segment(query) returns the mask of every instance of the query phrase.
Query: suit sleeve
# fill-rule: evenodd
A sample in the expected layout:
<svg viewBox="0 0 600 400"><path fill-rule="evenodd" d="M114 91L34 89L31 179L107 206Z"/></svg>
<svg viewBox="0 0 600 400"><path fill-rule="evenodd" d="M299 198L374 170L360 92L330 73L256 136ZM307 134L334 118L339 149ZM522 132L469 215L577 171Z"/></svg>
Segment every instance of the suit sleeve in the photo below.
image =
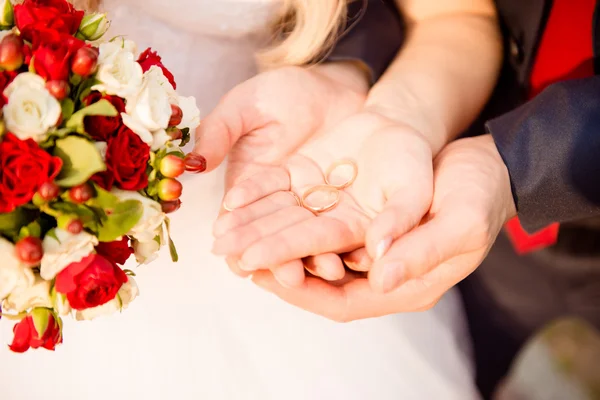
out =
<svg viewBox="0 0 600 400"><path fill-rule="evenodd" d="M486 123L487 131L492 134L497 147L509 171L514 199L521 222L526 230L533 232L553 222L567 222L600 215L600 76L590 78L566 81L552 85L529 102L510 112Z"/></svg>
<svg viewBox="0 0 600 400"><path fill-rule="evenodd" d="M348 19L347 28L327 57L325 61L342 61L353 60L360 61L370 70L372 83L378 80L393 60L402 45L405 33L404 24L399 12L392 1L379 0L350 1L348 8Z"/></svg>

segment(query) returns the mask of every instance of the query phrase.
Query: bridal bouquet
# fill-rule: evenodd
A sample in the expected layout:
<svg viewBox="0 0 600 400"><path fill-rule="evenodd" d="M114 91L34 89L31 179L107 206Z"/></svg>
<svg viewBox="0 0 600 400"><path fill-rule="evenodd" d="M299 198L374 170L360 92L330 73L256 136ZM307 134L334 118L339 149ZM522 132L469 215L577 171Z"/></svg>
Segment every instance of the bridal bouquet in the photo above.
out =
<svg viewBox="0 0 600 400"><path fill-rule="evenodd" d="M173 261L178 259L168 233L169 223L166 214L179 209L182 186L176 178L185 171L184 154L180 148L189 140L189 132L199 124L199 113L193 97L182 97L176 94L174 77L150 48L137 56L135 43L119 37L99 43L109 24L104 14L85 14L64 0L27 0L15 6L8 0L0 0L0 102L3 111L0 120L0 299L3 319L17 320L10 350L20 352L41 347L52 350L62 341L62 317L70 315L79 321L125 309L138 293L133 272L122 267L132 254L140 264L153 260L161 246L168 241Z"/></svg>

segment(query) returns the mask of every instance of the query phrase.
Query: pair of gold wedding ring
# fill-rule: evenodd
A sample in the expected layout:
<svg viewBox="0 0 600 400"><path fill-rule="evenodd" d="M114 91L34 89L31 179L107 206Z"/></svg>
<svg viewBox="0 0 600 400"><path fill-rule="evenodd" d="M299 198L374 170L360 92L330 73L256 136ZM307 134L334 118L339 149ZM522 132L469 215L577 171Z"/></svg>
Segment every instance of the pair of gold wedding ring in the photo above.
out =
<svg viewBox="0 0 600 400"><path fill-rule="evenodd" d="M292 191L288 191L295 199L298 205L316 214L322 213L331 210L337 206L341 199L341 191L354 183L358 174L358 165L353 161L348 159L345 159L334 162L327 170L324 177L326 183L313 186L306 190L301 197ZM349 178L342 181L334 183L331 177L334 172L342 166L348 166L352 168L352 174ZM308 199L310 196L319 193L332 194L332 199L321 205L311 205Z"/></svg>

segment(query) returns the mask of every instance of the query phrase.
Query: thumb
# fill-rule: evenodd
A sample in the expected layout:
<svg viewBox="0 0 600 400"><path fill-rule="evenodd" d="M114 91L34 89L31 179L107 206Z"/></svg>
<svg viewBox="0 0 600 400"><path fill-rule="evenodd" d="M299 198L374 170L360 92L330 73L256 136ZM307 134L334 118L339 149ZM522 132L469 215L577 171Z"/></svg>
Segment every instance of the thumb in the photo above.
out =
<svg viewBox="0 0 600 400"><path fill-rule="evenodd" d="M426 222L395 241L393 243L383 258L375 262L369 274L369 280L373 289L385 293L392 291L407 281L421 277L449 259L464 252L469 244L471 225L461 220L460 215L452 210L446 211L442 210Z"/></svg>
<svg viewBox="0 0 600 400"><path fill-rule="evenodd" d="M370 145L369 153L375 155L376 159L369 161L375 166L369 173L380 185L385 201L382 211L371 222L367 231L365 241L365 246L370 257L376 261L384 255L393 241L418 225L430 206L433 193L433 170L431 152L428 146L415 139L394 126L380 131L376 136L376 141Z"/></svg>
<svg viewBox="0 0 600 400"><path fill-rule="evenodd" d="M260 127L260 114L257 109L253 94L253 84L251 80L232 89L219 103L212 112L203 119L196 132L194 149L186 158L186 169L190 172L198 172L211 171L221 164L229 152L242 136Z"/></svg>

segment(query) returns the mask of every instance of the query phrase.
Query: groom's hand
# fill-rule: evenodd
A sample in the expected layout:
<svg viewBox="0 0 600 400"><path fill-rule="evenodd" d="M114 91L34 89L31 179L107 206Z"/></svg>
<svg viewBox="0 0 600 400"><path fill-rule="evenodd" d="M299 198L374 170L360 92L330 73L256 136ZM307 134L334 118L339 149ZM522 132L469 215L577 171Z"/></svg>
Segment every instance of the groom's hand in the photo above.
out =
<svg viewBox="0 0 600 400"><path fill-rule="evenodd" d="M347 256L348 264L357 269L370 270L368 279L361 276L349 276L344 283L334 285L318 279L309 278L298 288L284 288L275 281L269 271L259 271L252 276L255 283L290 303L309 311L337 321L348 321L395 313L425 310L435 305L444 293L477 268L489 250L505 221L516 213L511 193L508 172L489 134L481 137L459 140L447 146L435 160L435 190L430 212L421 225L394 241L386 254L369 267L371 260L363 248ZM387 292L382 289L390 275L401 276ZM400 268L402 274L388 273L387 268Z"/></svg>

